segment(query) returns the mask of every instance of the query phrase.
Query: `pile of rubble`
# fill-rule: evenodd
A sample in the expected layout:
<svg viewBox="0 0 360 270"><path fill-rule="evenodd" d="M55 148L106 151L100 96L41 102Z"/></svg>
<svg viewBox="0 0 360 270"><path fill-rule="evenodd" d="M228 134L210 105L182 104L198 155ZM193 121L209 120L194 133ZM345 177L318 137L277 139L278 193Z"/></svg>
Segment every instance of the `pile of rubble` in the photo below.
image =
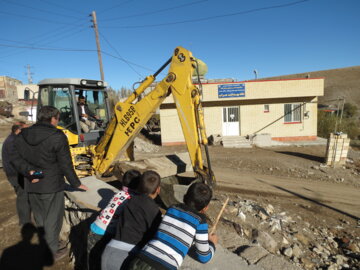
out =
<svg viewBox="0 0 360 270"><path fill-rule="evenodd" d="M149 141L139 136L134 139L134 148L136 151L143 152L148 152L146 153L154 152L158 152L160 148L159 146L155 145Z"/></svg>
<svg viewBox="0 0 360 270"><path fill-rule="evenodd" d="M283 211L278 211L270 204L263 206L254 201L241 199L238 195L235 200L228 202L227 210L223 217L222 228L218 229L222 239L222 245L245 259L250 264L260 265L265 269L273 269L269 262L274 256L281 257L287 261L290 265L282 265L287 269L327 269L331 270L342 269L360 269L360 237L346 232L344 227L349 226L349 222L345 220L341 220L339 225L333 228L323 227L319 225L314 226L307 222L303 221L300 216L292 217ZM223 199L214 199L213 204L219 204Z"/></svg>

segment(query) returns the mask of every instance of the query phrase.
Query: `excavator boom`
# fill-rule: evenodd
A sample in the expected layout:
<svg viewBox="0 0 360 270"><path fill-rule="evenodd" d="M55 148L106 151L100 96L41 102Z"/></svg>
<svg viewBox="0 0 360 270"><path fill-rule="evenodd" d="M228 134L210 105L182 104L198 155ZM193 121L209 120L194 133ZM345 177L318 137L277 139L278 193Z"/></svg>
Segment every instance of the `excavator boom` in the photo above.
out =
<svg viewBox="0 0 360 270"><path fill-rule="evenodd" d="M113 164L127 149L141 130L163 102L168 95L172 94L174 99L189 154L194 171L201 179L212 186L216 182L211 169L207 146L208 143L205 130L203 112L201 104L199 89L192 82L192 76L197 65L196 59L193 57L191 52L181 47L177 47L174 51L172 57L153 75L148 76L125 102L118 102L115 106L114 115L105 131L104 135L97 146L93 150L93 168L97 173L102 174L106 172ZM170 67L166 77L156 85L156 87L144 97L137 102L134 101L155 81L156 77L169 63ZM201 147L205 148L208 168L204 166Z"/></svg>

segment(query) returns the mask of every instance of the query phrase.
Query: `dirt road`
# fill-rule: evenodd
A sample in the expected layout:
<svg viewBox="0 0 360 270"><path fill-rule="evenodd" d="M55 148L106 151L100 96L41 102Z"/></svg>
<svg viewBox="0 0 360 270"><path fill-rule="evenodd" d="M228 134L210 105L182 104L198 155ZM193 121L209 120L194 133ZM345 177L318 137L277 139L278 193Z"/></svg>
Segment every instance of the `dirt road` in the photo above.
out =
<svg viewBox="0 0 360 270"><path fill-rule="evenodd" d="M320 166L325 154L325 146L299 147L283 147L263 149L259 148L245 149L227 149L220 146L211 146L210 151L213 167L218 183L210 215L216 216L225 195L230 196L231 200L219 227L220 242L228 249L237 253L241 246L250 245L254 240L254 231L267 231L278 245L276 250L270 251L279 256L283 255L285 247L291 248L300 244L306 255L286 258L297 264L306 265L302 258L311 258L315 266L310 265L308 269L319 269L328 265L328 261L333 261L336 256L340 255L348 258L349 269L356 269L356 256L360 238L360 229L357 222L360 216L360 153L353 151L349 154L349 159L346 165L338 168L331 168ZM12 246L20 240L20 229L17 223L15 208L15 193L0 169L0 253L7 247ZM264 227L264 222L273 222L271 215L263 217L256 211L246 213L246 223L238 217L239 209L248 203L255 204L261 209L271 205L275 206L274 215L282 214L292 218L290 225L282 225L281 230L277 232L270 231L270 227ZM137 159L187 151L183 145L174 147L160 147L158 152L144 153L137 153ZM319 248L315 244L325 242L330 238L337 242L338 247L329 249L330 255L317 254ZM65 258L48 269L72 269ZM0 126L0 138L5 138L9 132L11 123ZM301 232L305 235L308 240L300 243L297 235ZM351 254L342 248L350 248L352 243L356 243Z"/></svg>
<svg viewBox="0 0 360 270"><path fill-rule="evenodd" d="M338 183L316 181L312 181L307 179L288 178L284 177L245 173L240 173L236 170L232 169L215 167L214 172L217 177L220 190L235 192L243 196L250 195L261 197L264 199L274 200L277 204L282 204L286 210L286 205L302 202L298 207L298 211L303 209L302 204L311 205L311 212L317 211L318 214L332 212L352 218L360 219L360 189Z"/></svg>

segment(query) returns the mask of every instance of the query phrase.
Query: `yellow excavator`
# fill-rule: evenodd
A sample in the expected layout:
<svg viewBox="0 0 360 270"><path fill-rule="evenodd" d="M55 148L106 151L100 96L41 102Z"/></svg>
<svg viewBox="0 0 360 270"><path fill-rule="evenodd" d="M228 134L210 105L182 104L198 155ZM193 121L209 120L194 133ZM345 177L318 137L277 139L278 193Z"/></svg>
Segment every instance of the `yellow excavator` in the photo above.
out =
<svg viewBox="0 0 360 270"><path fill-rule="evenodd" d="M98 80L76 79L46 79L39 82L39 89L37 110L46 105L50 105L58 108L60 112L59 128L67 135L69 142L75 168L80 178L91 175L102 175L112 170L114 164L124 156L129 159L133 159L132 144L135 138L167 97L172 94L175 103L194 172L199 179L212 187L215 183L215 178L211 168L208 150L208 142L205 130L203 111L201 103L201 94L198 87L193 84L192 77L198 67L198 63L191 52L181 47L177 47L174 51L172 57L152 75L146 77L142 82L125 101L116 103L113 108L113 116L111 116L107 86L105 82ZM88 107L96 116L96 128L86 133L81 129L81 112L79 112L77 103L80 96L85 97ZM169 64L169 70L164 79L157 83L155 88L149 88L156 78ZM205 150L207 168L203 162L202 147Z"/></svg>

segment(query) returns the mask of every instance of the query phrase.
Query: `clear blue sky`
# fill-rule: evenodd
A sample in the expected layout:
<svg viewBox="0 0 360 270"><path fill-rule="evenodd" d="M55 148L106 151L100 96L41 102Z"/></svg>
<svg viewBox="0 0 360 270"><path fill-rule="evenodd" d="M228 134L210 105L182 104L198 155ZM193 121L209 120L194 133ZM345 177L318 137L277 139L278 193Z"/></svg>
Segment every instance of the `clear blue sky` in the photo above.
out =
<svg viewBox="0 0 360 270"><path fill-rule="evenodd" d="M30 64L34 83L46 78L74 77L100 79L94 32L92 28L89 15L92 11L96 11L100 34L101 49L105 52L119 58L103 55L105 79L113 88L132 87L133 83L156 71L170 56L175 46L182 46L193 52L194 56L204 61L208 66L207 79L224 78L233 78L239 80L249 80L254 78L253 69L257 70L260 78L274 76L354 66L360 64L360 0L310 0L306 1L288 0L186 0L179 1L159 0L75 0L71 1L43 0L0 0L0 74L16 78L27 84L27 79L25 65ZM39 48L54 49L60 50L38 50ZM62 51L68 49L80 51ZM162 79L164 73L157 78ZM17 48L11 46L26 47Z"/></svg>

